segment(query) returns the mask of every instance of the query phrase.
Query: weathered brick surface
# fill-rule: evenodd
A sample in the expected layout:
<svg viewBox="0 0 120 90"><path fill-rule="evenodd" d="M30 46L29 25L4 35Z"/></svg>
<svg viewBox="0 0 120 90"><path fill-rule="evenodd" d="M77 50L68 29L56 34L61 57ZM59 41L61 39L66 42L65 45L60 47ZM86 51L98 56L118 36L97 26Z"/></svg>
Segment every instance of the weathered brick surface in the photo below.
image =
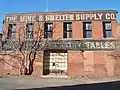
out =
<svg viewBox="0 0 120 90"><path fill-rule="evenodd" d="M117 38L118 28L118 23L119 22L115 21L110 22L112 23L112 38Z"/></svg>
<svg viewBox="0 0 120 90"><path fill-rule="evenodd" d="M69 50L68 55L68 75L73 76L84 75L84 63L83 58L81 54L81 52L70 52Z"/></svg>
<svg viewBox="0 0 120 90"><path fill-rule="evenodd" d="M116 60L112 59L108 56L106 52L102 51L103 52L98 52L94 51L90 52L86 51L82 53L83 52L72 51L68 51L68 68L67 75L72 76L86 75L91 76L109 76L120 75L120 60ZM4 73L19 74L19 64L21 59L19 56L19 59L15 53L16 57L11 57L7 55L7 56L0 55L0 73ZM83 21L72 21L72 40L79 40L83 39ZM93 39L103 39L103 32L102 21L92 21L92 33ZM33 75L43 75L43 52L41 57L38 55L34 63L34 70ZM53 38L54 40L59 39L63 39L63 22L54 22L54 29ZM24 33L25 27L24 29L25 24L24 23L22 24L17 24L16 34L16 38L18 41L18 39L19 34L22 40L24 37ZM35 23L34 30L34 39L36 39L38 34L39 35L38 29L39 27L41 30L45 29L44 28L44 23ZM117 34L116 36L118 26L118 22L116 21L111 21L112 25L112 38L116 38ZM5 23L3 26L4 31L3 36L4 36L3 39L7 37L8 33L8 24ZM42 33L42 39L44 35L43 30ZM12 63L13 66L11 66ZM5 60L6 62L4 62ZM9 65L7 64L11 64ZM16 67L18 68L15 68Z"/></svg>
<svg viewBox="0 0 120 90"><path fill-rule="evenodd" d="M72 34L72 38L75 40L79 40L83 38L83 22L81 21L73 21L72 24L72 30L73 28Z"/></svg>
<svg viewBox="0 0 120 90"><path fill-rule="evenodd" d="M102 21L92 21L92 33L93 31L92 35L93 39L99 39L103 38L103 34Z"/></svg>
<svg viewBox="0 0 120 90"><path fill-rule="evenodd" d="M53 25L54 30L53 31L53 38L54 40L58 40L63 38L63 23L61 22L55 22Z"/></svg>
<svg viewBox="0 0 120 90"><path fill-rule="evenodd" d="M20 71L21 61L23 58L23 56L19 54L22 54L20 53L12 53L12 55L10 51L9 53L5 54L7 53L1 53L5 55L0 55L0 73L3 74L3 73L6 74L10 73L11 74L20 74ZM42 75L43 68L42 63L43 63L42 59L42 55L37 55L34 63L34 70L33 74L38 75Z"/></svg>

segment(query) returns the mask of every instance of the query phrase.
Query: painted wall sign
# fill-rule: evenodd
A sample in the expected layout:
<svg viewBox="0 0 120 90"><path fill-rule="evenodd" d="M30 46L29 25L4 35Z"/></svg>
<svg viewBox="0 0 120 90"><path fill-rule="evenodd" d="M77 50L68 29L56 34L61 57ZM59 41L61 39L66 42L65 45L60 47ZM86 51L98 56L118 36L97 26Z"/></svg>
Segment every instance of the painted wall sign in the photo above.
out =
<svg viewBox="0 0 120 90"><path fill-rule="evenodd" d="M60 49L61 51L61 49L66 50L75 50L79 51L81 50L88 51L103 50L113 50L117 48L116 45L117 45L115 40L50 40L52 41L47 41L47 44L45 45L45 49L48 50L52 49L50 50L58 49L56 50ZM1 41L0 44L0 51L4 51L15 50L19 49L19 46L20 44L16 42ZM32 46L34 42L35 41L31 41L26 43L28 43L29 44L26 44L28 48L24 48L23 46L23 50L28 49L29 51ZM43 41L39 42L42 43L42 42ZM25 42L24 42L25 45L26 42Z"/></svg>
<svg viewBox="0 0 120 90"><path fill-rule="evenodd" d="M116 12L78 12L74 13L76 12L69 13L65 12L67 13L49 13L45 14L45 13L40 14L42 13L37 14L39 13L33 14L17 14L7 15L5 18L5 22L8 23L17 23L30 22L34 22L41 21L39 22L46 21L71 21L75 20L76 22L76 20L80 21L84 20L82 21L86 20L84 21L89 20L116 20Z"/></svg>
<svg viewBox="0 0 120 90"><path fill-rule="evenodd" d="M82 50L86 50L90 51L93 50L91 51L98 50L112 50L116 48L116 44L115 40L69 40L63 41L65 40L61 41L63 40L59 41L51 41L47 47L45 48L48 49L58 49L73 50L78 50L78 51L82 49Z"/></svg>

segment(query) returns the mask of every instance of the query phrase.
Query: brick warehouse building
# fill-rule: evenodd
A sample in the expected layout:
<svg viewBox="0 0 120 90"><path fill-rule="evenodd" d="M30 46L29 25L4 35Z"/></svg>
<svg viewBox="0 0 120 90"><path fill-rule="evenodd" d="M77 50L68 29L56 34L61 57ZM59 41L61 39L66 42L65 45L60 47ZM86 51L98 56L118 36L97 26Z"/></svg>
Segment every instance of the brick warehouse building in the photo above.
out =
<svg viewBox="0 0 120 90"><path fill-rule="evenodd" d="M107 54L112 51L110 50L114 48L115 48L114 42L113 42L117 37L117 33L118 23L116 17L117 11L115 10L98 10L94 11L78 11L56 12L51 12L31 13L6 14L5 19L3 25L3 35L2 39L5 40L17 40L20 38L17 36L21 36L22 39L24 39L24 34L23 29L19 29L23 26L25 27L26 35L25 39L36 40L37 36L37 34L36 33L40 25L41 30L45 30L43 32L42 40L46 40L50 43L49 44L36 58L34 64L34 70L33 75L45 76L48 75L53 75L80 76L111 76L120 75L119 62L120 61L114 60ZM0 57L2 57L0 65L0 73L4 73L17 74L19 73L18 67L19 69L19 63L18 65L19 59L15 56L19 55L14 52L14 57L6 56L1 54ZM6 53L2 51L1 49L1 53ZM10 51L5 51L7 52L12 52ZM39 21L39 25L38 27L38 23Z"/></svg>

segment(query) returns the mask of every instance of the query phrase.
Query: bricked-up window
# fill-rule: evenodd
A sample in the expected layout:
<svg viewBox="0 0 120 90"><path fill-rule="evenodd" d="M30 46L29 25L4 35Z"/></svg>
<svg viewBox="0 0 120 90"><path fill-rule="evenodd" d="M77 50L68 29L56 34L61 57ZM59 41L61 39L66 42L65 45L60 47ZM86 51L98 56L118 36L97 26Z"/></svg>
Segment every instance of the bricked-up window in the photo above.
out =
<svg viewBox="0 0 120 90"><path fill-rule="evenodd" d="M29 39L33 39L33 37L34 25L33 23L27 23L26 28L27 32L26 33L26 38Z"/></svg>
<svg viewBox="0 0 120 90"><path fill-rule="evenodd" d="M103 22L103 34L104 38L111 38L112 36L112 31L111 22Z"/></svg>
<svg viewBox="0 0 120 90"><path fill-rule="evenodd" d="M16 24L9 24L8 27L8 39L14 40L15 39L16 29Z"/></svg>
<svg viewBox="0 0 120 90"><path fill-rule="evenodd" d="M83 22L83 37L86 38L92 38L92 23L90 22Z"/></svg>
<svg viewBox="0 0 120 90"><path fill-rule="evenodd" d="M52 38L53 30L53 23L45 23L44 26L44 38Z"/></svg>
<svg viewBox="0 0 120 90"><path fill-rule="evenodd" d="M64 32L63 38L72 38L72 22L64 22L63 28L64 30L63 34Z"/></svg>

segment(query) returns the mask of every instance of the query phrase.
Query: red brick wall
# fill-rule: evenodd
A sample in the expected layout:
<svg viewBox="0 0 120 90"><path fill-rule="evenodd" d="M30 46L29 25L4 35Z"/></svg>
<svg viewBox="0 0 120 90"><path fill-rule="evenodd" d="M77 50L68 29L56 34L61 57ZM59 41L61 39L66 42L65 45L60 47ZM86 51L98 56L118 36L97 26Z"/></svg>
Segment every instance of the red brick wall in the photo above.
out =
<svg viewBox="0 0 120 90"><path fill-rule="evenodd" d="M19 68L20 60L19 55L15 54L17 53L10 52L6 52L8 53L1 53L0 58L0 65L1 63L0 73L5 73L5 74L9 73L14 74L12 73L17 74L19 73L19 70L20 66Z"/></svg>
<svg viewBox="0 0 120 90"><path fill-rule="evenodd" d="M72 24L72 30L73 28L72 33L72 38L75 40L81 40L79 39L83 38L83 22L81 21L73 21Z"/></svg>
<svg viewBox="0 0 120 90"><path fill-rule="evenodd" d="M115 21L110 22L112 23L112 36L113 38L117 38L118 25L118 23L119 22Z"/></svg>
<svg viewBox="0 0 120 90"><path fill-rule="evenodd" d="M20 24L16 24L16 40L24 40L26 28L26 24L24 23Z"/></svg>
<svg viewBox="0 0 120 90"><path fill-rule="evenodd" d="M74 40L78 40L83 39L83 21L72 21L72 39ZM101 39L103 38L103 34L102 21L92 21L92 35L93 39ZM54 22L53 29L54 29L53 32L53 37L54 41L56 39L62 39L63 37L63 22ZM35 23L34 26L34 39L36 39L39 34L40 36L40 31L43 39L44 33L44 23ZM22 24L17 24L16 35L16 39L18 39L19 34L22 39L24 36L25 31L26 31L25 25L24 23ZM116 34L118 28L117 25L118 27L118 22L116 21L111 21L112 25L112 38L116 38L117 34L116 36L117 32ZM3 36L7 37L8 33L8 24L5 23L4 26L4 32Z"/></svg>
<svg viewBox="0 0 120 90"><path fill-rule="evenodd" d="M3 25L3 37L1 38L6 39L8 36L8 25L9 24L5 23Z"/></svg>
<svg viewBox="0 0 120 90"><path fill-rule="evenodd" d="M73 76L84 75L84 63L83 58L81 52L75 52L69 51L68 54L68 74L69 76Z"/></svg>
<svg viewBox="0 0 120 90"><path fill-rule="evenodd" d="M13 52L9 52L7 53L1 53L0 58L0 74L8 74L6 73L15 74L20 74L20 71L21 61L23 58L23 57L20 52L16 53L15 52L11 53ZM42 63L43 63L42 55L42 51L41 53L37 54L36 58L34 62L34 70L33 75L40 75L38 76L42 75L43 69Z"/></svg>
<svg viewBox="0 0 120 90"><path fill-rule="evenodd" d="M33 36L35 40L39 38L40 40L40 38L43 39L44 37L44 23L42 22L35 22L34 25L34 34L33 35L35 36Z"/></svg>
<svg viewBox="0 0 120 90"><path fill-rule="evenodd" d="M53 39L55 40L59 40L63 38L63 23L61 22L55 22L53 25Z"/></svg>
<svg viewBox="0 0 120 90"><path fill-rule="evenodd" d="M86 51L82 53L83 52L69 51L68 52L68 68L67 75L70 76L87 76L85 75L90 76L111 76L120 75L120 62L119 60L115 60L108 54L111 52L101 52L95 51L97 52L90 51ZM0 73L3 74L8 74L6 73L15 74L20 74L20 65L19 65L22 58L22 56L17 54L18 53L8 53L10 54L3 56L4 55L0 55ZM32 75L36 75L39 76L43 75L43 53L41 52L42 53L38 54L35 60L34 65L34 71Z"/></svg>
<svg viewBox="0 0 120 90"><path fill-rule="evenodd" d="M94 63L94 75L99 76L103 76L107 75L106 67L104 66L106 66L105 57L105 53L103 52L95 52L93 53L94 61L93 59Z"/></svg>
<svg viewBox="0 0 120 90"><path fill-rule="evenodd" d="M115 60L108 56L107 52L90 52L86 51L82 53L83 52L72 51L68 51L68 69L67 74L70 76L77 76L82 75L82 76L86 75L93 76L107 76L120 75L120 62L119 60ZM18 63L14 62L16 58L17 61L18 60L20 59L13 57L15 58L11 58L8 56L1 56L0 54L0 73L11 73L18 74L19 72L20 71L12 66L12 68L9 64L8 66L9 62L10 64L14 65L18 67L19 66ZM83 39L83 21L72 21L72 39L74 40L78 40ZM92 21L92 33L93 39L103 39L103 34L102 21ZM35 61L34 66L34 70L33 75L42 75L43 73L43 53L39 55L38 55ZM53 38L54 40L58 39L62 39L63 37L63 22L54 22ZM25 24L19 25L21 24L17 24L16 37L16 39L18 39L19 34L22 40L24 38L24 34ZM38 32L38 28L41 28L39 29L44 30L44 23L35 23L34 30L34 39L36 39L40 32ZM117 26L117 21L112 21L112 37L115 38L116 38ZM7 37L8 31L8 24L5 23L4 26L4 31L3 36ZM43 30L42 33L42 39L44 35L44 34ZM8 64L7 64L2 60L5 60ZM24 28L21 28L22 27Z"/></svg>
<svg viewBox="0 0 120 90"><path fill-rule="evenodd" d="M92 24L92 35L93 39L99 39L103 38L103 34L102 21L93 21Z"/></svg>
<svg viewBox="0 0 120 90"><path fill-rule="evenodd" d="M35 60L34 65L34 71L32 75L40 76L43 75L43 52L39 53L38 53Z"/></svg>
<svg viewBox="0 0 120 90"><path fill-rule="evenodd" d="M109 52L99 52L101 51L97 52L98 51L94 52L88 51L81 53L82 52L77 52L69 51L68 54L68 75L73 76L87 76L85 75L90 76L111 76L120 75L120 69L119 69L120 67L119 60L114 60L111 56L110 54L109 56Z"/></svg>

